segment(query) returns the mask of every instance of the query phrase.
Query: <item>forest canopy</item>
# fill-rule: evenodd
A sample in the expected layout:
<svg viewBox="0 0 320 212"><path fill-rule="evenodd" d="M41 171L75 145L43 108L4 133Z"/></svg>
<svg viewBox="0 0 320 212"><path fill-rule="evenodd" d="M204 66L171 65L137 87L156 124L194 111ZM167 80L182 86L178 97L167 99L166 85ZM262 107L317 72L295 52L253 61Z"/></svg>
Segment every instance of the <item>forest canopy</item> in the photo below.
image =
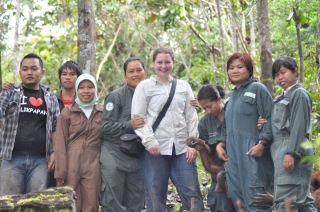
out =
<svg viewBox="0 0 320 212"><path fill-rule="evenodd" d="M174 72L175 76L189 81L195 93L205 83L221 85L230 90L233 85L229 83L226 73L226 60L234 51L249 52L254 59L255 65L254 75L270 88L275 96L281 91L273 83L270 73L270 62L280 55L286 55L294 57L299 64L300 80L310 93L313 99L313 139L319 137L320 128L319 107L320 91L319 85L320 17L320 0L192 0L188 1L154 0L143 1L135 0L77 0L12 0L0 2L0 35L1 71L2 81L19 82L18 76L19 62L24 55L30 52L38 54L43 58L46 71L44 81L54 91L59 90L58 75L58 68L64 62L71 59L77 61L81 64L79 53L84 50L79 41L84 37L86 32L94 32L89 38L96 48L89 51L94 60L88 71L95 75L98 80L101 101L110 90L123 84L123 75L122 66L125 59L131 56L138 56L144 60L148 71L148 75L152 75L151 58L151 52L158 46L167 46L173 48L175 55L175 63ZM90 29L86 29L88 20L90 22Z"/></svg>

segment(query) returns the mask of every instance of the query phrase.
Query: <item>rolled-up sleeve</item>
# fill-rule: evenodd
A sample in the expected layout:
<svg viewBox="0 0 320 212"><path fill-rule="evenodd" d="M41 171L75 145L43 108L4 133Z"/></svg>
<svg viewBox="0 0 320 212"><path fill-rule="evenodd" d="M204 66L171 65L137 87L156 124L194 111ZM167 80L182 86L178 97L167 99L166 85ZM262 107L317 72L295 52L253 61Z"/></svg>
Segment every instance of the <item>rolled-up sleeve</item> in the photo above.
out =
<svg viewBox="0 0 320 212"><path fill-rule="evenodd" d="M147 112L148 104L147 97L144 91L144 82L146 81L142 81L136 88L134 93L132 102L131 115L132 117L136 115L137 116L144 118L145 122L146 123ZM150 125L146 124L145 124L142 128L135 129L135 133L142 139L142 144L148 149L159 144L155 137L155 136L152 129Z"/></svg>

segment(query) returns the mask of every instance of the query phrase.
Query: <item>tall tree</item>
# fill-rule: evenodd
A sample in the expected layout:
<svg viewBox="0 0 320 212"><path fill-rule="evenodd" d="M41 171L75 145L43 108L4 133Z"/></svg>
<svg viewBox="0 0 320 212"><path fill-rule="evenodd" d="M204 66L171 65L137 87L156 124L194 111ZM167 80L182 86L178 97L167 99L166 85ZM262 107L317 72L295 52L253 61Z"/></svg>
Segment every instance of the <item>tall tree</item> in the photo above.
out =
<svg viewBox="0 0 320 212"><path fill-rule="evenodd" d="M254 58L256 55L256 49L255 42L256 38L255 31L254 16L253 11L253 1L250 2L250 7L251 9L249 13L249 20L250 36L250 53Z"/></svg>
<svg viewBox="0 0 320 212"><path fill-rule="evenodd" d="M83 70L84 73L90 73L95 76L96 72L96 46L95 42L96 36L95 15L94 8L94 4L93 0L78 0L78 52L77 59L78 63Z"/></svg>
<svg viewBox="0 0 320 212"><path fill-rule="evenodd" d="M220 44L221 52L222 64L225 64L224 59L225 61L225 55L224 42L223 29L222 24L221 9L220 4L220 0L216 0L215 2L216 2L217 11L218 19L219 28L219 32L220 38L219 36ZM225 65L223 65L223 70L225 70Z"/></svg>
<svg viewBox="0 0 320 212"><path fill-rule="evenodd" d="M21 5L20 0L17 0L16 3L15 9L16 11L16 17L14 30L13 47L12 55L15 55L13 61L14 82L15 83L16 83L18 76L18 72L19 72L18 68L18 64L19 56L18 58L19 47L18 43L19 37L19 30L21 11Z"/></svg>
<svg viewBox="0 0 320 212"><path fill-rule="evenodd" d="M318 12L317 14L316 29L315 35L316 49L315 54L317 67L318 69L318 78L320 82L320 0L318 0L318 10L317 8Z"/></svg>
<svg viewBox="0 0 320 212"><path fill-rule="evenodd" d="M2 52L0 47L0 92L2 89L2 67L1 58L2 54L1 56Z"/></svg>
<svg viewBox="0 0 320 212"><path fill-rule="evenodd" d="M272 58L271 41L269 27L268 6L268 0L258 0L257 2L257 6L258 28L259 38L260 48L260 52L261 74L261 80L267 87L271 94L273 91L272 69Z"/></svg>
<svg viewBox="0 0 320 212"><path fill-rule="evenodd" d="M299 78L300 76L300 82L303 83L304 81L304 61L302 49L301 34L301 18L298 13L297 8L294 7L293 10L293 17L295 24L297 40L298 50L299 55L300 69Z"/></svg>

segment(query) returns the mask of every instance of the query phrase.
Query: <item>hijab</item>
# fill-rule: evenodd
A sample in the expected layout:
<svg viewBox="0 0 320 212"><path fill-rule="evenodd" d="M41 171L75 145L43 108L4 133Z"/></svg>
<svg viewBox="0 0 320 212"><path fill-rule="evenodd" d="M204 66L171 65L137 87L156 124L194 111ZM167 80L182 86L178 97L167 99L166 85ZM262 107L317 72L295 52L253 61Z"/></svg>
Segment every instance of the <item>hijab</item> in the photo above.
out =
<svg viewBox="0 0 320 212"><path fill-rule="evenodd" d="M97 104L98 99L97 94L97 84L95 79L92 75L88 74L81 74L77 79L75 83L76 98L75 101L81 109L84 109L91 108L96 104ZM94 85L95 89L95 95L91 102L87 103L82 102L79 98L78 95L78 88L81 82L85 80L87 80L89 81Z"/></svg>

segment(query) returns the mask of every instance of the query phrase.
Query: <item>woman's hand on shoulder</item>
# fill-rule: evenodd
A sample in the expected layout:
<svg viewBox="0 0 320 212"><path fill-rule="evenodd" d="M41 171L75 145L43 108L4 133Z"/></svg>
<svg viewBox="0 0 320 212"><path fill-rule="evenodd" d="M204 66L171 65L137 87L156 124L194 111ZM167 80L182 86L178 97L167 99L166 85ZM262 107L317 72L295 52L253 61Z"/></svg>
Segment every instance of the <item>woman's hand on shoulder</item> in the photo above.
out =
<svg viewBox="0 0 320 212"><path fill-rule="evenodd" d="M199 108L200 106L199 102L198 102L197 98L192 99L190 101L190 105L194 107L195 108Z"/></svg>

